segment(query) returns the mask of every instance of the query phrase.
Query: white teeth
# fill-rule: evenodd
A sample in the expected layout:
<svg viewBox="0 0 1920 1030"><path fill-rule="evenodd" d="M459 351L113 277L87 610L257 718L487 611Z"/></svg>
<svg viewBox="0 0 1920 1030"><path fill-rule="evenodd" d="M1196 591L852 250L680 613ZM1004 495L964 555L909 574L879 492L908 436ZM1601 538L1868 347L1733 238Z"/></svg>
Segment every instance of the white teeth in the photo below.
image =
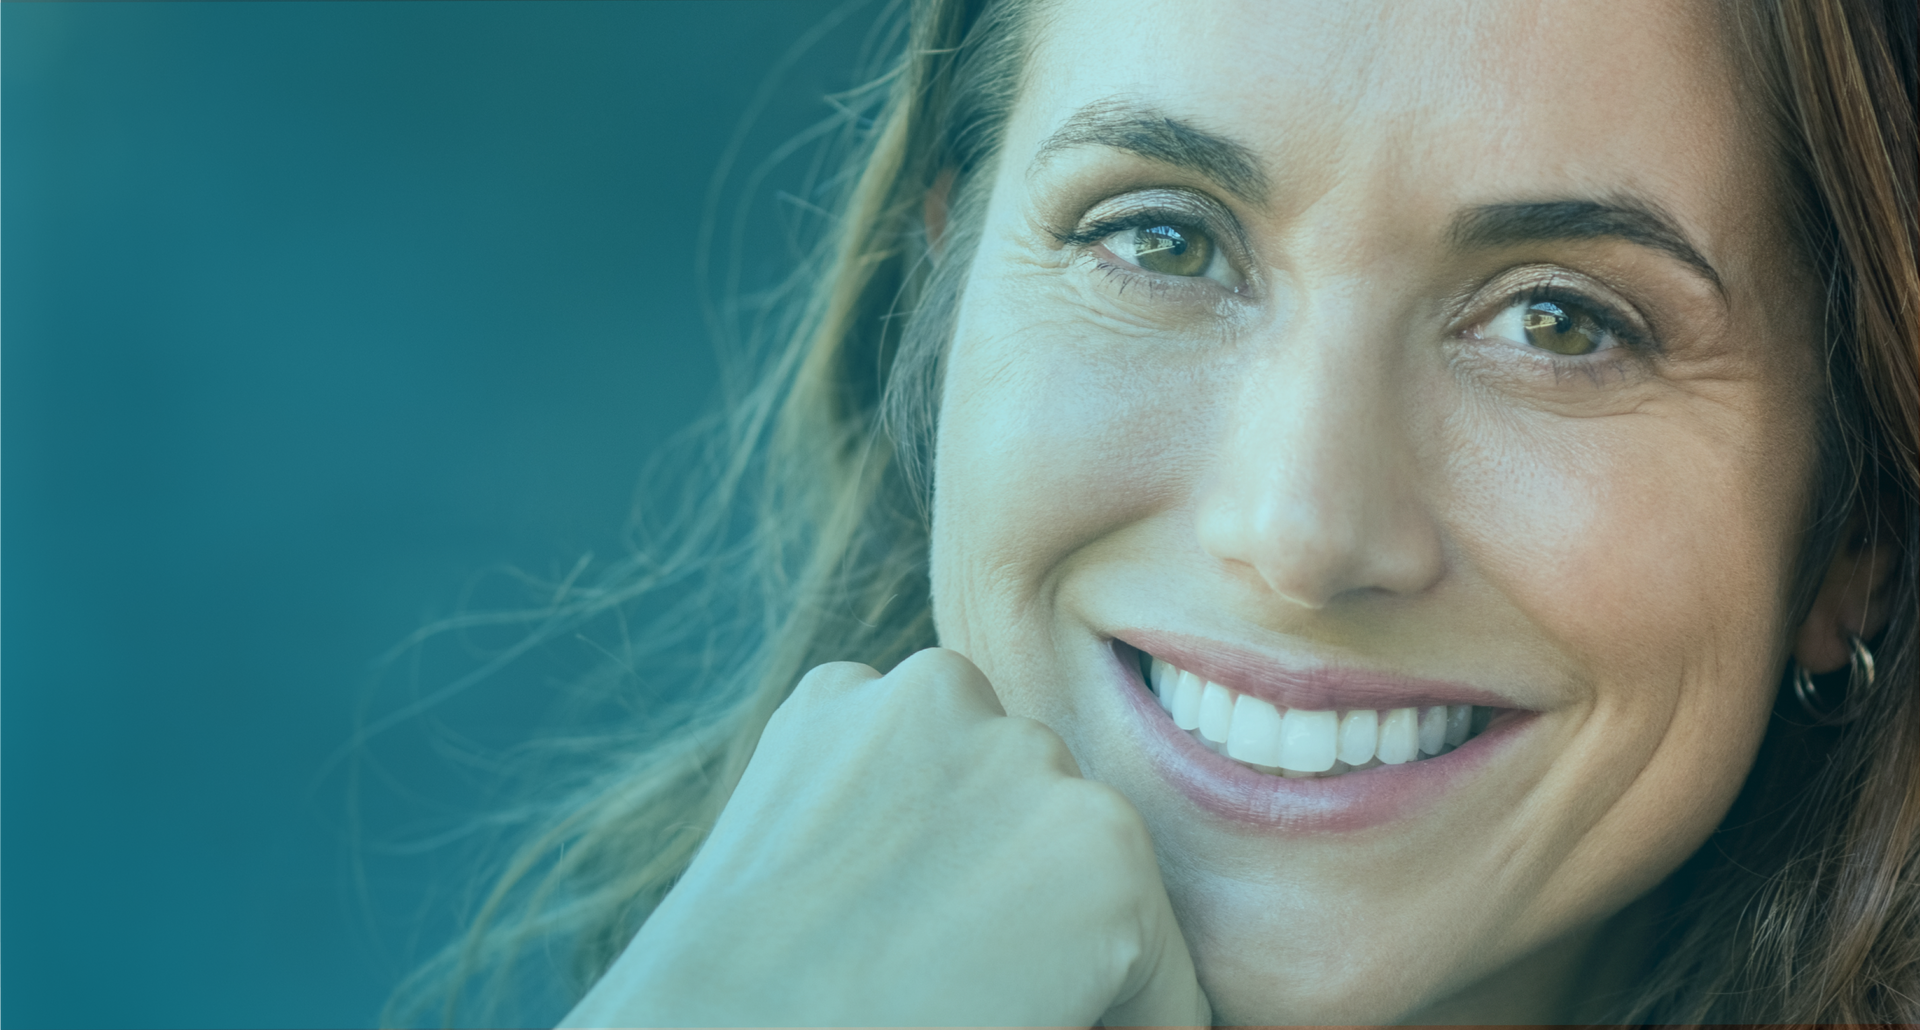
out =
<svg viewBox="0 0 1920 1030"><path fill-rule="evenodd" d="M1290 709L1284 714L1281 738L1282 744L1279 764L1285 769L1308 772L1322 772L1330 770L1335 760L1338 719L1336 712Z"/></svg>
<svg viewBox="0 0 1920 1030"><path fill-rule="evenodd" d="M1420 709L1418 721L1418 737L1419 749L1424 753L1430 755L1438 755L1444 745L1448 713L1447 706L1433 706Z"/></svg>
<svg viewBox="0 0 1920 1030"><path fill-rule="evenodd" d="M1154 658L1151 665L1149 682L1163 709L1171 713L1173 707L1174 685L1177 678L1177 671L1162 659Z"/></svg>
<svg viewBox="0 0 1920 1030"><path fill-rule="evenodd" d="M1339 724L1337 757L1339 761L1351 765L1362 765L1374 756L1378 737L1378 712L1368 709L1355 709L1342 716Z"/></svg>
<svg viewBox="0 0 1920 1030"><path fill-rule="evenodd" d="M1154 657L1145 675L1152 691L1180 729L1194 733L1205 748L1265 772L1292 778L1328 776L1421 760L1461 746L1475 734L1476 716L1490 716L1471 705L1407 707L1381 711L1361 709L1347 711L1282 709L1264 700L1236 692Z"/></svg>
<svg viewBox="0 0 1920 1030"><path fill-rule="evenodd" d="M1172 716L1177 727L1183 730L1192 731L1198 728L1202 696L1202 682L1194 674L1181 670L1176 677L1170 677L1174 682Z"/></svg>
<svg viewBox="0 0 1920 1030"><path fill-rule="evenodd" d="M1282 717L1277 709L1268 702L1241 694L1234 702L1230 733L1227 743L1227 757L1252 764L1272 767L1282 765L1281 758Z"/></svg>
<svg viewBox="0 0 1920 1030"><path fill-rule="evenodd" d="M1402 764L1416 757L1418 750L1418 729L1416 708L1397 708L1389 711L1379 727L1376 755L1381 762L1388 765Z"/></svg>
<svg viewBox="0 0 1920 1030"><path fill-rule="evenodd" d="M1217 743L1225 743L1229 738L1235 694L1216 683L1207 682L1201 697L1199 720L1199 732L1206 738Z"/></svg>

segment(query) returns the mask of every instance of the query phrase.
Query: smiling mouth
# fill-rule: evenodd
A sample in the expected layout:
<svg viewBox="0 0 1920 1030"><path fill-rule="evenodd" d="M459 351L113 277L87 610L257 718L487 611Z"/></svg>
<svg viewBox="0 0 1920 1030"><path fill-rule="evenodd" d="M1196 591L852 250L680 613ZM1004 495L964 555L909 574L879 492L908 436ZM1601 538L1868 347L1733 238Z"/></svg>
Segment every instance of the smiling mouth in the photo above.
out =
<svg viewBox="0 0 1920 1030"><path fill-rule="evenodd" d="M1217 684L1144 651L1138 651L1143 680L1175 724L1208 749L1257 771L1286 778L1327 778L1375 768L1421 761L1448 753L1483 732L1501 709L1468 704L1413 706L1381 709L1319 710L1284 708Z"/></svg>

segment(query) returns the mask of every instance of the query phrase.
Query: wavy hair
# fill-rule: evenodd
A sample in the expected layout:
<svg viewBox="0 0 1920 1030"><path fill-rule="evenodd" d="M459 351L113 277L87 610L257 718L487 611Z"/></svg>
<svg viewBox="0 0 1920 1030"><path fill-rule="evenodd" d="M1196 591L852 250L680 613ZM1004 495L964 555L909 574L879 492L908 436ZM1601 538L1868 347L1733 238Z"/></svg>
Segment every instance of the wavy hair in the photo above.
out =
<svg viewBox="0 0 1920 1030"><path fill-rule="evenodd" d="M852 656L884 669L934 641L927 575L930 467L942 363L1008 117L1043 6L1014 0L924 0L883 12L882 46L897 53L870 85L846 96L830 129L845 160L833 222L804 266L785 320L772 322L753 373L736 377L723 413L699 430L695 485L665 528L592 583L570 584L537 612L516 654L582 632L616 639L600 669L580 685L582 704L625 713L613 729L556 742L522 813L523 833L459 938L400 987L389 1020L494 1018L524 961L565 945L576 998L614 959L693 857L745 766L769 716L810 666ZM1828 460L1803 550L1805 569L1824 569L1850 512L1873 512L1865 531L1896 550L1889 628L1874 642L1879 677L1847 695L1845 713L1815 725L1791 706L1779 708L1746 789L1718 833L1670 881L1680 899L1636 994L1616 1000L1619 1018L1663 1023L1920 1021L1920 670L1916 670L1916 458L1920 290L1915 271L1915 11L1909 0L1758 0L1730 5L1729 22L1790 186L1805 259L1822 277L1827 306ZM945 235L928 241L924 205L942 175L951 175ZM668 612L637 640L626 635L627 614L649 603ZM662 690L660 682L700 682L698 692Z"/></svg>

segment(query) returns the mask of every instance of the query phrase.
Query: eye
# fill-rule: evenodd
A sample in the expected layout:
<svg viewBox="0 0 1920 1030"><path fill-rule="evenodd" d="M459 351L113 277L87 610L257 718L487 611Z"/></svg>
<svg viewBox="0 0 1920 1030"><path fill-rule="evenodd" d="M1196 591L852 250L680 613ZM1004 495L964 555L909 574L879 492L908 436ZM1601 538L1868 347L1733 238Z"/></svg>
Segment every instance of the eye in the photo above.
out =
<svg viewBox="0 0 1920 1030"><path fill-rule="evenodd" d="M1102 245L1114 257L1150 273L1183 278L1213 278L1231 289L1239 288L1240 282L1222 250L1206 231L1193 226L1170 223L1161 223L1122 228L1102 238Z"/></svg>
<svg viewBox="0 0 1920 1030"><path fill-rule="evenodd" d="M1565 356L1582 356L1621 346L1624 342L1613 328L1611 319L1578 301L1557 297L1553 299L1519 298L1487 323L1481 335L1509 340L1514 343Z"/></svg>
<svg viewBox="0 0 1920 1030"><path fill-rule="evenodd" d="M1133 228L1118 234L1109 241L1109 249L1149 271L1161 274L1190 277L1203 275L1211 264L1215 248L1212 240L1201 231L1172 225Z"/></svg>

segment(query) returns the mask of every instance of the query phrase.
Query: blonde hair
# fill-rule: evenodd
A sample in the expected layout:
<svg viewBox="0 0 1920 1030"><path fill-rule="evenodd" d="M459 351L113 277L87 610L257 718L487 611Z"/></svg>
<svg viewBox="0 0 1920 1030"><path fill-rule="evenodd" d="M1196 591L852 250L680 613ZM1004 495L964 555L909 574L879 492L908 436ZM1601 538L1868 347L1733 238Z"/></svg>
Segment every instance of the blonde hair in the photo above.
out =
<svg viewBox="0 0 1920 1030"><path fill-rule="evenodd" d="M1038 6L1009 0L927 0L886 14L902 54L872 85L848 97L838 125L849 159L836 221L804 271L802 298L754 375L707 428L697 493L665 532L591 585L571 585L540 613L526 646L615 620L643 600L672 605L650 637L612 647L613 657L582 686L584 702L648 696L642 668L702 683L692 697L640 705L612 732L558 743L561 754L589 756L563 799L546 790L527 807L537 816L458 940L400 987L388 1018L415 1019L438 1000L441 1020L492 1019L516 982L515 967L553 942L568 943L576 997L609 965L693 857L750 757L767 718L811 665L850 657L884 669L934 641L927 586L928 497L941 365ZM1758 2L1743 31L1805 207L1806 247L1837 306L1829 346L1834 426L1853 476L1833 477L1809 533L1808 559L1822 565L1833 544L1832 514L1865 502L1888 514L1877 527L1899 545L1891 627L1879 642L1880 686L1848 703L1871 714L1841 727L1771 734L1742 801L1720 834L1676 878L1688 891L1636 996L1619 1000L1621 1014L1656 1021L1885 1021L1920 1019L1920 702L1915 686L1915 351L1913 31L1910 4L1839 0ZM927 239L922 206L941 173L952 173L946 233L935 247Z"/></svg>

